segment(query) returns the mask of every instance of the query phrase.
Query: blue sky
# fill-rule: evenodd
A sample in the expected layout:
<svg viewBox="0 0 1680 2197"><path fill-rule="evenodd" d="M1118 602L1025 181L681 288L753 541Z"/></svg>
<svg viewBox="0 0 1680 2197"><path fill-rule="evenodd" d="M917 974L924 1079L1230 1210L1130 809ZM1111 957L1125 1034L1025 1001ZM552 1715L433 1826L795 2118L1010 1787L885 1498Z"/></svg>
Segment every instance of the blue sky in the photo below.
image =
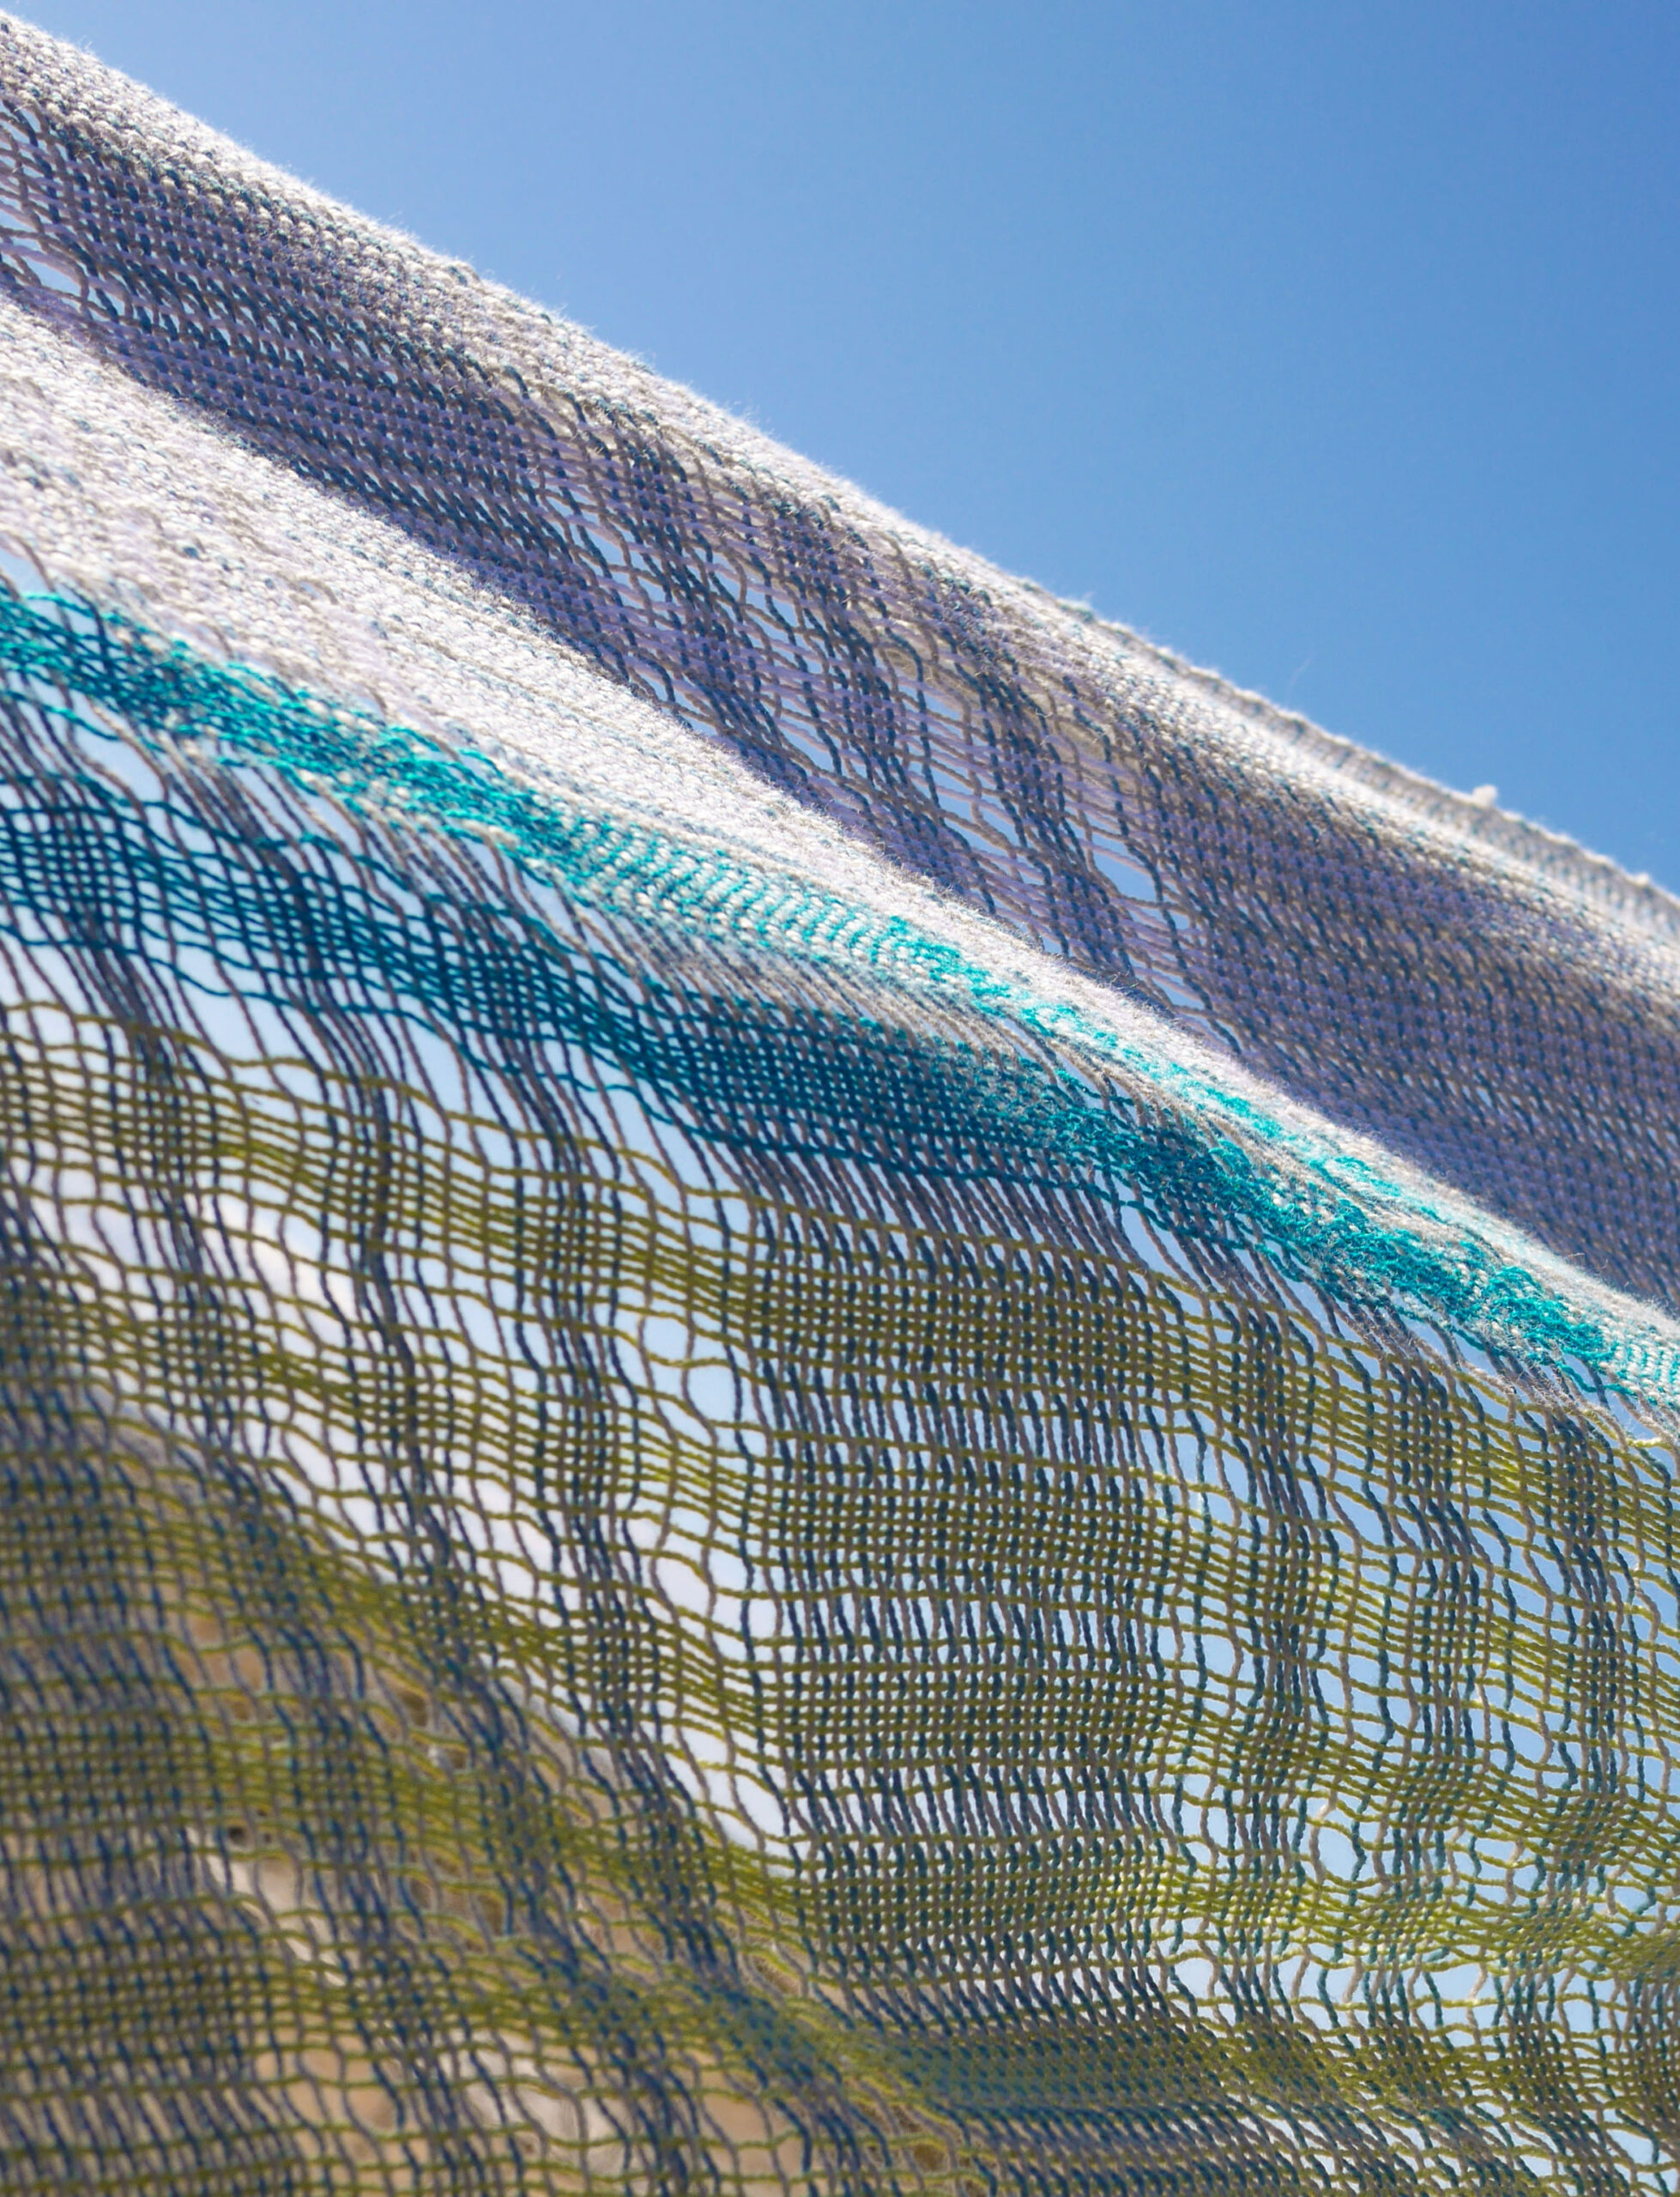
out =
<svg viewBox="0 0 1680 2197"><path fill-rule="evenodd" d="M1453 784L1497 784L1502 802L1680 887L1680 5L1317 3L830 0L39 0L23 10L328 191L561 310L961 542Z"/></svg>

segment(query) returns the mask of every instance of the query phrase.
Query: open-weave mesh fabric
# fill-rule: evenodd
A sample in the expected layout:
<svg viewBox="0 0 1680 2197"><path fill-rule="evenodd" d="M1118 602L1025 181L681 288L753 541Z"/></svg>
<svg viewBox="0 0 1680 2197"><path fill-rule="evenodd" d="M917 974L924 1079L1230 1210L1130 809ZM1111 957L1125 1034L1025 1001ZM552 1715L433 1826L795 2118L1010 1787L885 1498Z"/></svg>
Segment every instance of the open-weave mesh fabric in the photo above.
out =
<svg viewBox="0 0 1680 2197"><path fill-rule="evenodd" d="M1674 936L1673 902L1211 683L923 536L581 335L263 168L130 88L19 28L0 37L0 285L78 332L146 383L202 409L278 459L376 511L529 608L613 677L723 740L771 779L1059 957L1116 983L1459 1186L1619 1285L1680 1304L1679 1002L1574 905L1582 892ZM1568 889L1500 890L1473 849L1505 844ZM1392 798L1350 806L1350 778Z"/></svg>
<svg viewBox="0 0 1680 2197"><path fill-rule="evenodd" d="M569 330L304 191L36 33L0 22L0 2188L169 2193L645 2191L1673 2191L1680 2152L1680 1334L1673 1324L1680 910L1610 866L1333 741L979 566Z"/></svg>

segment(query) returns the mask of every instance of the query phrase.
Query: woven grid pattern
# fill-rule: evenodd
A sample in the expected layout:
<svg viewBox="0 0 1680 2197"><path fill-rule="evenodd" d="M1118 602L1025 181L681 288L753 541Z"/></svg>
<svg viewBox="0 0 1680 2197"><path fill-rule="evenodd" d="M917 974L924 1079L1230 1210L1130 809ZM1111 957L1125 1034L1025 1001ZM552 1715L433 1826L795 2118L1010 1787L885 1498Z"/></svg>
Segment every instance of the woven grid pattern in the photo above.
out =
<svg viewBox="0 0 1680 2197"><path fill-rule="evenodd" d="M1417 819L1350 814L1333 782L1363 761L1332 742L1330 783L1219 735L1200 689L975 563L956 559L556 324L258 167L17 27L0 37L0 273L12 294L72 324L145 381L223 420L262 450L371 507L527 605L607 671L728 741L757 769L1052 953L1123 985L1333 1114L1374 1134L1622 1286L1677 1304L1680 1002L1653 987L1639 953L1562 898L1513 899L1458 840L1431 848ZM1592 886L1672 929L1674 905L1599 867ZM1529 833L1525 856L1570 869L1564 851ZM1459 827L1486 828L1466 803L1446 804ZM1309 747L1308 728L1272 718L1272 728Z"/></svg>
<svg viewBox="0 0 1680 2197"><path fill-rule="evenodd" d="M1672 2190L1679 2151L1679 1422L1673 1333L1474 1212L1349 1151L1315 1177L1245 1084L1208 1097L1217 1048L1332 1063L1346 1119L1399 1121L1508 1214L1567 1184L1550 1238L1655 1288L1666 1273L1667 959L1599 890L1358 811L1287 749L1263 772L1183 710L1104 716L1037 628L779 491L659 421L499 389L470 481L443 459L476 369L444 330L381 424L351 421L330 466L300 428L350 343L287 300L320 206L198 192L166 116L149 154L99 71L13 31L15 285L141 379L192 392L256 440L475 566L590 653L602 698L636 684L881 849L1157 1008L1151 1059L1005 973L1006 928L986 968L876 901L838 896L811 825L807 873L756 868L677 812L634 826L451 740L213 657L80 592L0 596L0 2182L9 2188L173 2192ZM1332 1017L1308 1021L1302 941L1390 911ZM378 342L417 325L423 258L393 246Z"/></svg>

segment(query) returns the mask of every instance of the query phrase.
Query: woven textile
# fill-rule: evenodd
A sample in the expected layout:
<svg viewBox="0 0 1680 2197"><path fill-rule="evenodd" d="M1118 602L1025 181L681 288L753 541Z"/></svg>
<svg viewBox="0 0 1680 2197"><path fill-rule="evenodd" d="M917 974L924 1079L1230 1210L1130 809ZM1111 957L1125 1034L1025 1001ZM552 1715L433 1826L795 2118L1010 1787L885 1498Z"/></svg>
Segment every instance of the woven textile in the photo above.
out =
<svg viewBox="0 0 1680 2197"><path fill-rule="evenodd" d="M1674 2191L1680 2170L1680 904L1573 846L1370 757L953 550L570 328L279 176L69 49L0 22L0 2188L175 2193L641 2191Z"/></svg>

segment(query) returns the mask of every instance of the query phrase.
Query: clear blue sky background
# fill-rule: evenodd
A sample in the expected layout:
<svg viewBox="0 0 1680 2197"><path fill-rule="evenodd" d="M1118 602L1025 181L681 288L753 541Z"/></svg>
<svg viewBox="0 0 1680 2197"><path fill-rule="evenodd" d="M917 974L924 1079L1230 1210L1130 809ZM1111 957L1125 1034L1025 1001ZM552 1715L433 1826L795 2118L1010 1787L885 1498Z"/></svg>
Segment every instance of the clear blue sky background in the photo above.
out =
<svg viewBox="0 0 1680 2197"><path fill-rule="evenodd" d="M963 542L1453 784L1497 784L1502 802L1680 887L1680 5L1630 0L1294 4L1292 0L37 0L25 11L315 184L574 317Z"/></svg>

